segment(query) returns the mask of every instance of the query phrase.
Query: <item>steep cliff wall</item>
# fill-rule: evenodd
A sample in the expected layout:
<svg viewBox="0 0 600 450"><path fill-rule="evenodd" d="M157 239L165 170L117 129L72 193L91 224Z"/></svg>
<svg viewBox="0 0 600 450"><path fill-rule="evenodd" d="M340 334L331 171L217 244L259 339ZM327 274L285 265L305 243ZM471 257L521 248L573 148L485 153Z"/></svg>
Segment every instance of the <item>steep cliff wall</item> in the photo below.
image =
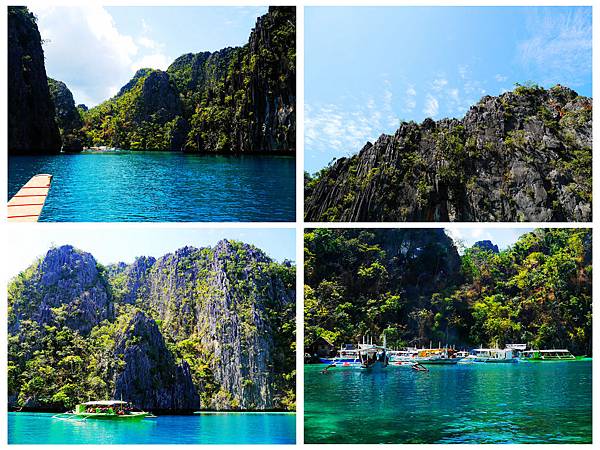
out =
<svg viewBox="0 0 600 450"><path fill-rule="evenodd" d="M83 135L81 129L83 124L79 110L76 108L72 93L63 82L48 78L48 84L51 96L55 109L55 115L61 138L63 145L63 151L81 151L83 148Z"/></svg>
<svg viewBox="0 0 600 450"><path fill-rule="evenodd" d="M166 73L143 68L122 88L117 96L85 113L85 129L89 144L139 149L183 150L193 152L254 152L295 151L295 7L270 7L268 13L259 18L246 46L235 48L226 48L216 52L189 53L181 56L173 62Z"/></svg>
<svg viewBox="0 0 600 450"><path fill-rule="evenodd" d="M498 97L485 96L461 119L426 120L421 124L403 123L393 136L383 135L373 144L369 143L355 156L340 159L306 184L306 219L316 221L590 221L591 215L592 99L579 96L573 90L558 85L548 90L535 86L521 86Z"/></svg>
<svg viewBox="0 0 600 450"><path fill-rule="evenodd" d="M11 404L35 408L62 408L91 397L123 397L135 402L138 406L157 411L187 411L200 408L221 409L289 409L294 407L295 331L295 273L292 265L275 263L255 247L235 242L222 241L213 248L184 248L160 258L140 257L131 264L117 264L105 268L98 264L91 255L68 246L52 249L36 263L11 281L9 288L9 387Z"/></svg>
<svg viewBox="0 0 600 450"><path fill-rule="evenodd" d="M17 7L9 6L8 11L8 149L10 154L36 153L58 153L61 148L61 140L55 118L54 108L47 82L41 39L35 19L26 7Z"/></svg>

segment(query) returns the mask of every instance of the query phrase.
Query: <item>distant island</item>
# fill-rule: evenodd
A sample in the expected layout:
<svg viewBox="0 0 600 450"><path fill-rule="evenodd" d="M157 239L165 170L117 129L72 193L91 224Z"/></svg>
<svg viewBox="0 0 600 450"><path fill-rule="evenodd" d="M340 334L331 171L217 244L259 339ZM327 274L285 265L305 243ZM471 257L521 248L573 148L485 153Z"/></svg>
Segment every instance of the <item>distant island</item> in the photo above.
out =
<svg viewBox="0 0 600 450"><path fill-rule="evenodd" d="M268 13L258 19L246 45L214 52L188 53L177 58L166 71L148 68L138 70L129 82L112 98L93 108L75 104L72 94L64 82L47 78L40 35L34 15L25 7L8 7L9 56L8 61L8 154L43 153L55 154L61 151L80 151L85 147L105 147L132 150L159 150L210 153L250 153L293 154L295 150L295 84L295 7L270 7Z"/></svg>
<svg viewBox="0 0 600 450"><path fill-rule="evenodd" d="M213 247L199 248L185 247L159 258L139 257L131 264L122 263L103 266L90 254L67 245L51 249L28 268L10 281L8 289L8 408L29 411L64 411L90 399L122 398L155 413L187 413L198 410L225 410L262 411L295 409L295 268L290 262L276 263L256 247L236 241L222 240Z"/></svg>
<svg viewBox="0 0 600 450"><path fill-rule="evenodd" d="M549 89L528 82L496 97L486 95L460 119L425 120L420 124L404 121L393 135L382 135L373 143L369 142L355 155L338 159L315 175L305 174L305 218L309 221L440 221L476 222L511 221L573 221L584 222L592 219L592 99L559 84Z"/></svg>

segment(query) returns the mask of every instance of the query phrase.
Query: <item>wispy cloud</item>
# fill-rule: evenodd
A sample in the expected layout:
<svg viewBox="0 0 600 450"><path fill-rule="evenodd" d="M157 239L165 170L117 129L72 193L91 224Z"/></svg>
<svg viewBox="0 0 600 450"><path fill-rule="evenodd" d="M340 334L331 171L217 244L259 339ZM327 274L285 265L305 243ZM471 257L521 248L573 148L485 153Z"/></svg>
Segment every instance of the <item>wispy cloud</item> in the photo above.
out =
<svg viewBox="0 0 600 450"><path fill-rule="evenodd" d="M425 105L423 111L425 114L431 117L436 117L439 111L439 101L434 97L430 94L427 94L425 101Z"/></svg>
<svg viewBox="0 0 600 450"><path fill-rule="evenodd" d="M414 110L417 104L416 100L417 92L413 85L411 83L407 88L405 92L403 108L402 107L403 112L410 113Z"/></svg>
<svg viewBox="0 0 600 450"><path fill-rule="evenodd" d="M338 157L356 153L367 141L376 139L379 135L387 131L392 133L399 126L400 120L393 108L394 90L390 81L384 78L380 97L353 98L354 108L349 108L334 104L305 104L305 145L313 152L317 151L329 153L333 156ZM413 95L406 95L413 98L416 94L416 90Z"/></svg>
<svg viewBox="0 0 600 450"><path fill-rule="evenodd" d="M441 91L447 84L448 86L448 80L444 78L437 78L433 80L432 85L432 89L435 91Z"/></svg>
<svg viewBox="0 0 600 450"><path fill-rule="evenodd" d="M495 78L495 80L499 82L503 82L507 80L508 78L507 76L500 74L496 74L494 78Z"/></svg>
<svg viewBox="0 0 600 450"><path fill-rule="evenodd" d="M563 9L545 9L540 13L533 16L528 22L527 27L530 37L517 45L518 60L537 77L536 81L546 84L560 81L574 85L580 85L586 82L591 78L592 63L592 24L591 7Z"/></svg>

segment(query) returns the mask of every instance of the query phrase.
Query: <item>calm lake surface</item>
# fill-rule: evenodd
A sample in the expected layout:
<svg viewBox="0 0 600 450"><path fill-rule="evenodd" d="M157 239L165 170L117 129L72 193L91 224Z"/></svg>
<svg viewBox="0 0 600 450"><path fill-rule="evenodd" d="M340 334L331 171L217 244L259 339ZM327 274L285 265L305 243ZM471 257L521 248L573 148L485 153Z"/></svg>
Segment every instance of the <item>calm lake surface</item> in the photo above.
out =
<svg viewBox="0 0 600 450"><path fill-rule="evenodd" d="M8 444L15 444L291 444L295 443L296 414L251 413L247 414L207 414L187 416L160 416L154 419L144 419L138 422L120 423L108 421L89 420L83 421L67 421L52 418L54 414L40 413L8 413Z"/></svg>
<svg viewBox="0 0 600 450"><path fill-rule="evenodd" d="M305 443L592 443L592 362L571 362L496 364L461 364L454 366L429 366L430 372L417 372L405 367L388 367L380 373L348 369L332 370L326 376L320 373L323 365L305 365Z"/></svg>
<svg viewBox="0 0 600 450"><path fill-rule="evenodd" d="M53 174L53 182L40 221L81 221L85 222L144 221L295 221L295 158L288 156L245 155L241 156L195 155L172 152L138 152L126 151L86 152L78 154L64 154L44 156L9 156L9 179L8 194L10 199L35 173Z"/></svg>

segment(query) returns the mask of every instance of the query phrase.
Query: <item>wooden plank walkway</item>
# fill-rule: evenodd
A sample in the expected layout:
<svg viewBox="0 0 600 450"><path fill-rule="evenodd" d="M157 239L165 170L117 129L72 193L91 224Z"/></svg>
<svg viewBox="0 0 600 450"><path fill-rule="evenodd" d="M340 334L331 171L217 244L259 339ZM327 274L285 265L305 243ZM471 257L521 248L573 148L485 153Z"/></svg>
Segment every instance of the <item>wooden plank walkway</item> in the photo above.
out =
<svg viewBox="0 0 600 450"><path fill-rule="evenodd" d="M51 186L52 175L46 174L39 174L32 177L8 202L8 222L37 222L41 213Z"/></svg>

